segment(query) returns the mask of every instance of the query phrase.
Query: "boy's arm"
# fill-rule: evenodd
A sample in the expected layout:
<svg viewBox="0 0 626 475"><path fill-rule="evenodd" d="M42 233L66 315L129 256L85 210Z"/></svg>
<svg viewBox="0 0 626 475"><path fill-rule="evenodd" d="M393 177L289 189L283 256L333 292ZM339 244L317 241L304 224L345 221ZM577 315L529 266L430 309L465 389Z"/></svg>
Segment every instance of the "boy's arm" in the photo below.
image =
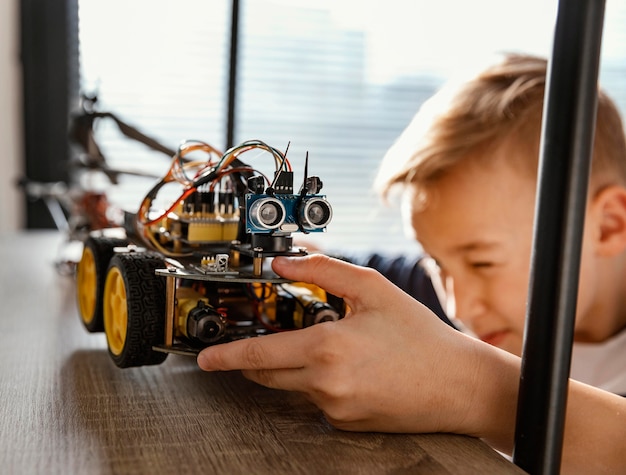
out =
<svg viewBox="0 0 626 475"><path fill-rule="evenodd" d="M566 418L562 469L562 473L626 473L626 398L574 381L570 381Z"/></svg>
<svg viewBox="0 0 626 475"><path fill-rule="evenodd" d="M605 473L626 473L626 398L608 392L570 379L565 426L561 469L562 473L572 474ZM476 372L475 384L477 389L470 405L474 411L466 425L470 427L479 427L479 431L466 433L482 438L495 448L505 453L511 454L514 448L514 435L519 377L520 359L503 351L477 341L482 348L482 368Z"/></svg>
<svg viewBox="0 0 626 475"><path fill-rule="evenodd" d="M301 392L320 408L333 425L344 430L424 433L429 432L448 432L465 434L483 438L500 450L511 453L513 446L520 362L518 357L454 330L434 316L432 312L390 283L377 272L319 255L295 258L276 258L273 263L275 272L293 280L313 283L346 300L351 311L342 321L322 323L300 330L269 335L210 347L202 351L197 359L200 367L208 371L242 369L245 376L266 386ZM565 470L595 472L606 469L621 472L626 466L626 407L623 399L572 381L569 396L563 466Z"/></svg>

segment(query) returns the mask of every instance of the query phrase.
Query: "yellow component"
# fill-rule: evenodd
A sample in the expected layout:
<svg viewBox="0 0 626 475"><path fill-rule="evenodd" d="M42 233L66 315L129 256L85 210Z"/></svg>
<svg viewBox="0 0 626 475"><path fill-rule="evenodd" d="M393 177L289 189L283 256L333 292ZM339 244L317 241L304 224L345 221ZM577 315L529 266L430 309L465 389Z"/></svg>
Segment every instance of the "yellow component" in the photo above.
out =
<svg viewBox="0 0 626 475"><path fill-rule="evenodd" d="M293 318L295 328L303 328L304 324L304 310L309 304L321 301L326 303L327 299L326 291L313 284L297 282L299 283L283 284L283 289L296 297L301 304L295 306Z"/></svg>
<svg viewBox="0 0 626 475"><path fill-rule="evenodd" d="M208 307L209 301L198 292L190 287L179 287L176 292L176 312L175 323L177 334L177 336L183 335L187 337L187 319L189 312L195 308L199 301L203 301Z"/></svg>
<svg viewBox="0 0 626 475"><path fill-rule="evenodd" d="M95 257L92 250L86 246L83 251L81 259L77 267L76 281L77 285L77 293L80 317L86 325L90 325L95 317L96 309L97 283L97 277Z"/></svg>
<svg viewBox="0 0 626 475"><path fill-rule="evenodd" d="M214 219L210 220L201 220L189 222L187 238L189 242L203 242L222 241L222 223L217 220Z"/></svg>
<svg viewBox="0 0 626 475"><path fill-rule="evenodd" d="M237 238L239 219L237 213L232 213L221 215L217 215L214 213L196 213L189 222L187 234L187 240L192 243L204 242L227 241L232 241Z"/></svg>
<svg viewBox="0 0 626 475"><path fill-rule="evenodd" d="M261 312L264 313L271 322L276 322L276 292L273 285L268 283L253 283L249 286L261 303L260 308Z"/></svg>
<svg viewBox="0 0 626 475"><path fill-rule="evenodd" d="M125 346L127 337L128 315L126 290L123 277L120 270L116 267L112 267L109 271L106 278L103 298L104 302L103 309L104 326L107 342L111 353L116 356L120 356Z"/></svg>
<svg viewBox="0 0 626 475"><path fill-rule="evenodd" d="M302 328L304 317L304 310L311 302L327 302L327 295L325 290L313 284L297 282L281 284L282 289L292 295L299 300L300 305L296 305L293 316L295 328ZM270 322L276 322L276 303L277 293L272 284L262 283L252 283L251 288L254 293L261 302L261 309Z"/></svg>
<svg viewBox="0 0 626 475"><path fill-rule="evenodd" d="M233 218L228 218L224 220L222 234L222 240L227 241L231 241L236 240L238 231L239 217L231 217Z"/></svg>

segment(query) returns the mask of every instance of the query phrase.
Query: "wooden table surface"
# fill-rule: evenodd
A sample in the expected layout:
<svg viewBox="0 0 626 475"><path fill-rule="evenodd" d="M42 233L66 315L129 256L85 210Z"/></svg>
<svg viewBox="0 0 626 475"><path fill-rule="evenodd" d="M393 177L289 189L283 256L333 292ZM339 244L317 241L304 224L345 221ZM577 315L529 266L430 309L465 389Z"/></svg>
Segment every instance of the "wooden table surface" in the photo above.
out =
<svg viewBox="0 0 626 475"><path fill-rule="evenodd" d="M88 334L77 315L73 277L59 275L53 265L63 238L58 233L41 231L0 236L0 301L2 305L0 341L0 474L157 474L164 473L273 474L317 473L322 474L449 473L523 473L478 439L446 434L411 435L343 432L330 427L318 410L298 394L267 389L246 380L237 372L209 374L198 369L193 358L171 354L163 365L120 370L109 359L103 334Z"/></svg>

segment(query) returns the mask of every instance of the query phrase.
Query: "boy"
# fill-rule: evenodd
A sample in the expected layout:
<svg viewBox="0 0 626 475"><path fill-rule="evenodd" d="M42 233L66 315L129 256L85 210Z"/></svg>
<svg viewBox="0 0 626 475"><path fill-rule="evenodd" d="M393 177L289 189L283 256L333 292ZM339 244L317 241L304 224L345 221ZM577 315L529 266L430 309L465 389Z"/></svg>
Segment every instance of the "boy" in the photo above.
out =
<svg viewBox="0 0 626 475"><path fill-rule="evenodd" d="M415 145L417 121L423 121L426 111L421 113L386 157L378 181L385 195L393 185L410 181L408 201L415 236L430 256L445 265L440 270L448 284L454 308L447 311L480 339L517 355L521 355L530 258L546 62L538 58L513 55L464 84L449 104L437 103L439 117L429 117L430 133L419 145ZM587 219L586 251L583 257L571 376L575 379L626 396L626 307L621 299L625 292L622 282L626 269L623 254L626 237L621 226L625 211L626 163L626 142L620 115L612 102L602 91L599 96L597 126ZM393 269L398 275L406 274L399 269ZM435 100L446 100L441 93ZM592 260L591 255L605 259Z"/></svg>
<svg viewBox="0 0 626 475"><path fill-rule="evenodd" d="M479 338L472 338L451 328L376 272L320 256L274 260L274 270L288 278L312 282L346 299L352 313L340 322L315 326L303 330L204 349L197 362L205 370L243 369L246 376L268 386L303 392L322 409L332 423L343 429L407 432L456 432L482 437L502 452L512 449L521 352L531 247L539 140L546 61L513 54L455 90L441 92L421 110L383 162L380 177L383 195L398 184L403 189L415 235L426 252L437 261L456 310L453 315ZM591 180L584 234L575 338L582 350L596 353L594 362L575 356L572 374L612 391L626 392L626 333L626 145L619 115L608 98L600 94ZM570 384L562 469L590 471L617 470L626 466L626 399L572 380Z"/></svg>

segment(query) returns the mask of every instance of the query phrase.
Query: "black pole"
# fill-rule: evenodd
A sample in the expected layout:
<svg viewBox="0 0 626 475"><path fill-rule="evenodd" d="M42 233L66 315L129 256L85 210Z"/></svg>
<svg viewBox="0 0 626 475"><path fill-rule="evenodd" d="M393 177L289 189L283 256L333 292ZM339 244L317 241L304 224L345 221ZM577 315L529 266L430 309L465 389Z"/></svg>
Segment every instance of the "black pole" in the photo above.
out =
<svg viewBox="0 0 626 475"><path fill-rule="evenodd" d="M581 247L597 106L597 84L605 0L561 0L559 4L552 56L549 62L542 131L538 186L525 341L522 362L513 462L528 472L534 474L557 474L560 469L566 403L577 295Z"/></svg>
<svg viewBox="0 0 626 475"><path fill-rule="evenodd" d="M227 118L226 145L225 149L232 147L234 143L235 124L236 94L237 59L238 49L238 36L239 14L239 0L232 0L231 23L230 54L228 92Z"/></svg>

